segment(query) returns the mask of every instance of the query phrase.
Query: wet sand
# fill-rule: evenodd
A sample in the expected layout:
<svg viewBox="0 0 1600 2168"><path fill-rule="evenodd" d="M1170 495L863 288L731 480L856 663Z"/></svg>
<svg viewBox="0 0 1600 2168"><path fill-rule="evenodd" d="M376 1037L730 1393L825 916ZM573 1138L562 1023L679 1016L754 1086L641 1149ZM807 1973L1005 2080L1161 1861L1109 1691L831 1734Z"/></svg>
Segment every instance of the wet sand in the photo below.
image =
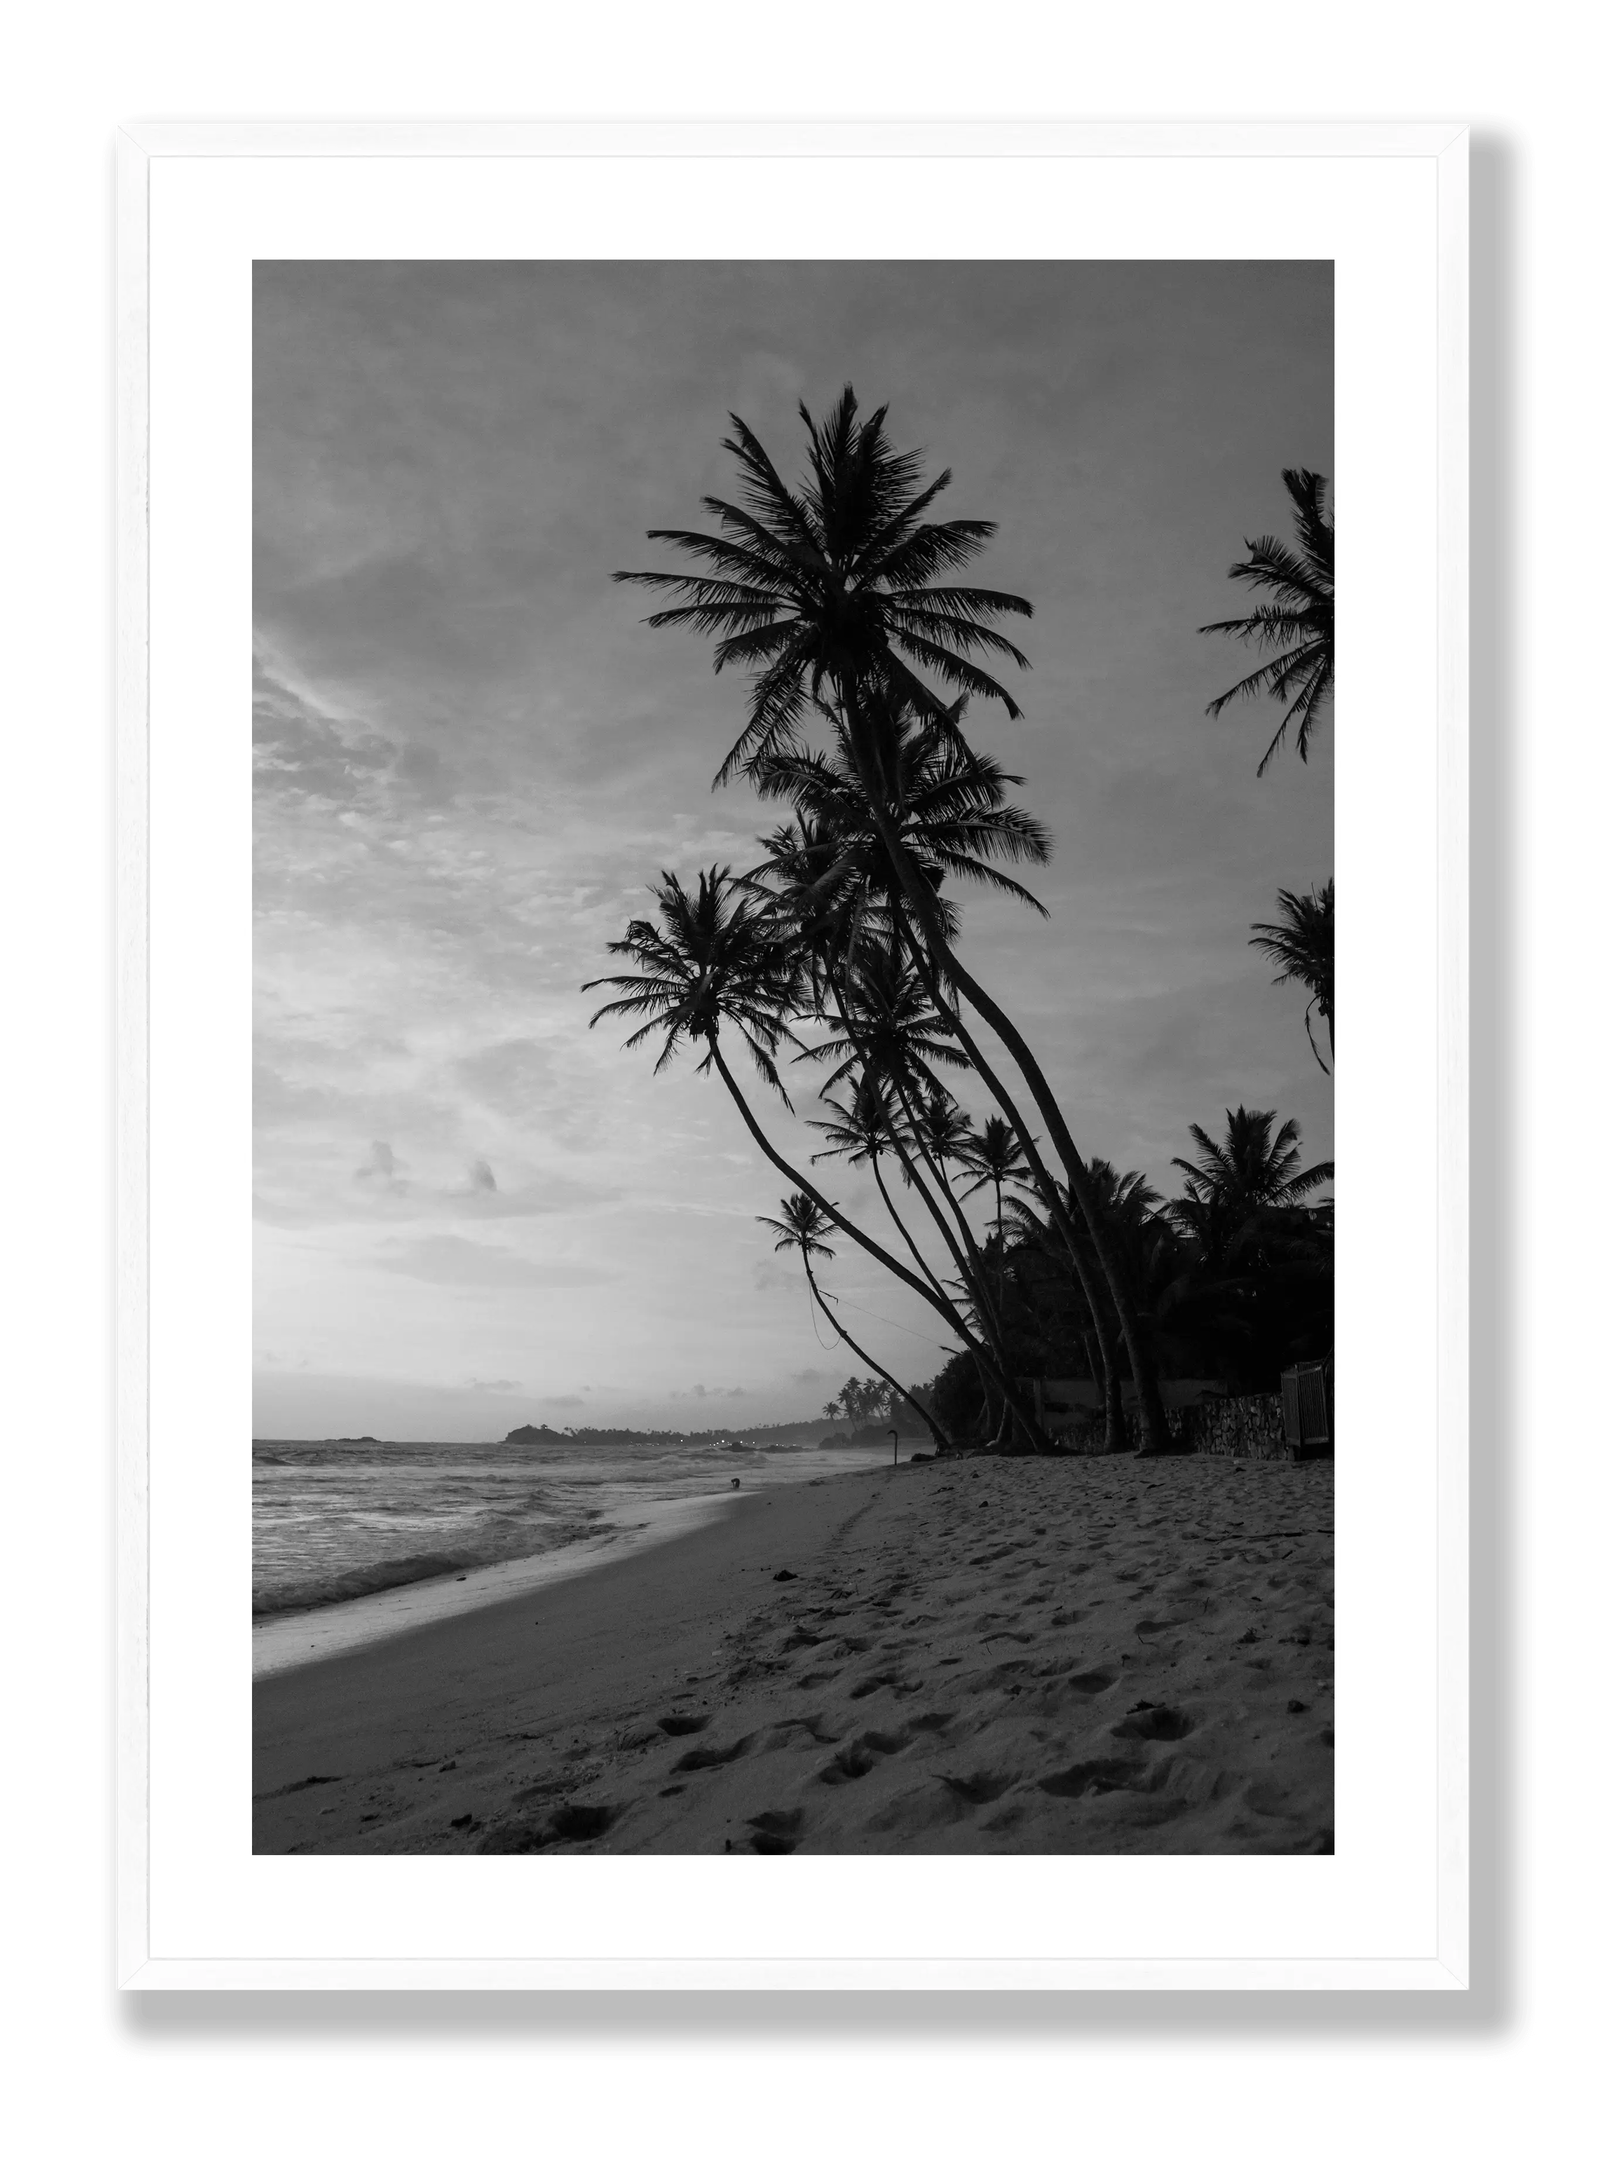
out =
<svg viewBox="0 0 1600 2168"><path fill-rule="evenodd" d="M255 1850L336 1853L598 1851L1234 1853L1325 1852L1333 1847L1333 1463L955 1458L866 1471L742 1498L715 1524L539 1591L259 1681L255 1689Z"/></svg>

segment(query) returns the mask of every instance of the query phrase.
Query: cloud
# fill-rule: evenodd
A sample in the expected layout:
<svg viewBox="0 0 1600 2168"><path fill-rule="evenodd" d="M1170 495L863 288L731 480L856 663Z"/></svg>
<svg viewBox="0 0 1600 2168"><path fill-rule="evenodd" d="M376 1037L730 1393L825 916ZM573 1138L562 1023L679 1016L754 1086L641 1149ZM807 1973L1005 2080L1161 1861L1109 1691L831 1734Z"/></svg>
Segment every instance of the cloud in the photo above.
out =
<svg viewBox="0 0 1600 2168"><path fill-rule="evenodd" d="M739 1387L708 1387L703 1383L698 1383L686 1390L673 1390L668 1397L676 1401L691 1399L696 1401L741 1399L747 1397L746 1389Z"/></svg>
<svg viewBox="0 0 1600 2168"><path fill-rule="evenodd" d="M365 1162L355 1170L354 1178L356 1182L369 1185L375 1193L396 1196L406 1196L408 1185L400 1178L400 1165L390 1145L383 1141L373 1141Z"/></svg>
<svg viewBox="0 0 1600 2168"><path fill-rule="evenodd" d="M559 1261L528 1258L509 1250L451 1235L435 1235L404 1243L393 1242L374 1260L382 1269L432 1283L450 1285L563 1288L607 1283L616 1277L611 1271Z"/></svg>
<svg viewBox="0 0 1600 2168"><path fill-rule="evenodd" d="M466 1390L483 1391L504 1394L522 1393L525 1389L520 1380L506 1378L498 1379L482 1379L474 1377L465 1380Z"/></svg>
<svg viewBox="0 0 1600 2168"><path fill-rule="evenodd" d="M581 1394L543 1395L542 1405L548 1408L582 1408L583 1402Z"/></svg>
<svg viewBox="0 0 1600 2168"><path fill-rule="evenodd" d="M511 1190L500 1189L486 1162L478 1161L461 1184L427 1183L411 1177L408 1167L386 1143L375 1143L348 1183L321 1179L302 1163L262 1171L255 1200L255 1217L263 1223L285 1227L303 1227L365 1221L462 1220L530 1220L589 1210L608 1203L618 1194L613 1186L570 1175L543 1173Z"/></svg>

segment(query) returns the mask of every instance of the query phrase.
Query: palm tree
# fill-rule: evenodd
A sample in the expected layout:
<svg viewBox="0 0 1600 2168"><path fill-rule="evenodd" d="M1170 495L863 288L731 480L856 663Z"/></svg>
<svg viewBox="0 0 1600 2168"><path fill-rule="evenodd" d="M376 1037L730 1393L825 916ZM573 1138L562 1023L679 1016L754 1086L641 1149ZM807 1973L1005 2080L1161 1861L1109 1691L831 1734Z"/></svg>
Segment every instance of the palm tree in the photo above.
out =
<svg viewBox="0 0 1600 2168"><path fill-rule="evenodd" d="M1027 1160L1015 1131L1002 1119L991 1117L965 1146L963 1158L966 1169L974 1177L962 1195L967 1196L992 1183L995 1195L995 1238L998 1252L1003 1258L1004 1240L1002 1190L1005 1185L1019 1181L1027 1170Z"/></svg>
<svg viewBox="0 0 1600 2168"><path fill-rule="evenodd" d="M775 1167L877 1262L920 1295L978 1353L957 1307L936 1287L931 1288L854 1224L783 1157L765 1134L722 1051L722 1033L730 1028L745 1045L761 1078L790 1106L773 1055L786 1045L799 1045L790 1025L798 987L797 961L771 920L723 867L701 874L693 896L669 873L654 890L660 919L636 918L608 950L633 962L636 970L588 981L582 989L615 988L617 996L594 1013L590 1028L610 1014L644 1019L623 1044L630 1049L658 1031L665 1040L655 1070L665 1068L686 1041L706 1043L699 1071L715 1069L758 1148Z"/></svg>
<svg viewBox="0 0 1600 2168"><path fill-rule="evenodd" d="M1268 595L1246 616L1199 627L1202 633L1221 633L1268 651L1269 659L1208 705L1207 715L1217 715L1233 700L1267 693L1288 710L1257 768L1259 778L1284 741L1291 724L1297 724L1296 747L1302 760L1334 685L1334 529L1326 510L1326 478L1307 469L1284 469L1282 478L1294 504L1299 553L1271 535L1247 541L1250 557L1229 567L1229 575Z"/></svg>
<svg viewBox="0 0 1600 2168"><path fill-rule="evenodd" d="M1196 1123L1189 1128L1201 1155L1197 1164L1175 1156L1173 1163L1187 1176L1184 1195L1167 1207L1169 1218L1192 1233L1214 1239L1219 1225L1230 1233L1256 1216L1301 1205L1311 1193L1334 1178L1332 1160L1302 1169L1298 1122L1287 1118L1273 1135L1276 1111L1248 1110L1242 1106L1228 1112L1226 1137L1219 1144Z"/></svg>
<svg viewBox="0 0 1600 2168"><path fill-rule="evenodd" d="M1151 1323L1145 1271L1146 1234L1160 1201L1142 1173L1121 1174L1099 1155L1088 1163L1082 1190L1052 1182L1050 1195L1042 1195L1036 1182L1025 1183L1026 1196L1007 1199L1006 1215L1024 1241L1038 1253L1064 1249L1060 1233L1062 1222L1078 1229L1079 1243L1066 1251L1085 1299L1094 1340L1088 1350L1091 1370L1105 1395L1106 1451L1125 1450L1119 1343L1105 1316L1105 1305L1084 1233L1084 1196L1090 1197L1116 1248L1119 1263L1137 1300L1141 1319Z"/></svg>
<svg viewBox="0 0 1600 2168"><path fill-rule="evenodd" d="M951 941L960 927L946 884L953 877L1008 896L1043 916L1049 915L1029 890L1000 870L1000 862L1045 864L1053 848L1048 831L1033 815L1007 801L1007 790L1023 781L956 736L969 705L965 695L950 704L946 723L935 728L917 720L908 702L884 703L870 749L874 772L869 785L857 764L857 750L841 708L819 700L832 742L824 752L808 748L771 753L752 768L751 777L762 797L785 799L796 811L799 827L770 840L793 893L814 893L855 910L882 915L898 884L874 808L874 791L894 817L898 842L940 901L940 924Z"/></svg>
<svg viewBox="0 0 1600 2168"><path fill-rule="evenodd" d="M809 1196L798 1191L780 1202L778 1219L758 1215L758 1223L776 1231L775 1254L791 1249L798 1251L813 1298L836 1333L889 1388L920 1414L940 1451L949 1450L949 1441L929 1411L851 1336L828 1305L813 1273L812 1258L834 1259L836 1253L824 1240L832 1225L831 1217Z"/></svg>
<svg viewBox="0 0 1600 2168"><path fill-rule="evenodd" d="M964 695L997 699L1012 718L1021 714L1011 694L974 659L1000 656L1026 668L1026 658L995 626L1002 617L1031 615L1031 605L1014 594L940 581L968 564L995 531L987 520L931 521L924 516L951 479L947 470L927 485L920 456L895 452L884 432L885 407L863 421L849 385L822 426L800 407L810 442L810 478L792 492L753 432L736 415L725 445L740 467L742 502L705 498L722 531L651 530L712 569L706 574L618 573L676 598L647 621L656 626L685 625L716 637L715 669L735 663L755 672L746 724L717 776L761 772L802 749L808 702L836 709L894 880L896 898L909 909L930 966L991 1027L1016 1062L1071 1181L1081 1183L1086 1166L1039 1064L1018 1028L956 956L935 887L908 847L892 809L892 762L884 753L906 711L967 749L952 701ZM1149 1450L1162 1450L1167 1435L1152 1362L1115 1255L1087 1198L1084 1212L1127 1344ZM998 1079L960 1022L964 1043L1009 1120Z"/></svg>
<svg viewBox="0 0 1600 2168"><path fill-rule="evenodd" d="M997 861L1042 863L1051 854L1049 834L1033 816L1007 803L1006 790L1022 781L949 734L918 722L908 702L884 702L870 750L885 804L876 813L839 704L818 700L834 741L829 751L786 751L764 757L752 773L761 795L788 797L798 817L762 841L769 858L748 878L792 917L799 947L830 960L822 976L830 983L864 943L883 948L886 921L898 948L913 958L930 1000L1018 1132L1039 1193L1060 1219L1058 1234L1082 1281L1107 1375L1117 1377L1116 1337L1093 1260L1094 1239L1081 1212L1067 1216L1063 1197L1001 1080L968 1030L905 920L883 831L887 821L926 882L944 939L954 941L960 917L948 886L953 879L997 890L1047 916L1031 892L1000 870ZM1107 1410L1108 1450L1124 1449L1120 1401L1114 1393ZM969 1246L974 1247L938 1156L929 1163ZM965 693L949 705L948 721L959 725L968 706ZM935 1092L923 1113L919 1142L939 1099Z"/></svg>
<svg viewBox="0 0 1600 2168"><path fill-rule="evenodd" d="M851 1165L868 1165L888 1214L917 1265L931 1285L939 1282L898 1212L883 1178L881 1162L885 1153L899 1154L903 1149L883 1087L870 1072L856 1076L848 1102L824 1093L821 1103L829 1115L812 1123L826 1140L828 1148L812 1155L814 1164L829 1158L841 1158Z"/></svg>
<svg viewBox="0 0 1600 2168"><path fill-rule="evenodd" d="M1328 1025L1331 1058L1334 1052L1334 888L1332 881L1304 896L1282 888L1277 893L1281 921L1253 923L1251 943L1282 967L1273 983L1300 982L1311 991L1305 1014L1305 1029L1320 1068L1332 1074L1319 1052L1311 1028L1311 1014L1314 1007Z"/></svg>
<svg viewBox="0 0 1600 2168"><path fill-rule="evenodd" d="M1015 595L937 581L971 562L995 531L992 521L929 521L923 516L952 479L949 469L925 485L921 458L893 451L884 432L887 405L863 421L849 384L819 428L802 402L799 411L810 441L811 479L795 492L784 484L766 450L739 416L729 416L734 434L721 441L739 466L742 503L703 497L722 533L653 528L646 538L670 543L712 568L708 575L621 571L613 576L680 598L648 619L652 626L686 625L716 637L715 671L734 663L757 672L746 728L723 764L718 781L801 742L805 706L828 684L850 686L885 673L926 719L942 725L948 712L900 660L908 655L954 691L998 699L1014 719L1021 714L1010 694L972 658L1000 654L1023 668L1027 658L994 627L1006 615L1032 616L1031 604Z"/></svg>
<svg viewBox="0 0 1600 2168"><path fill-rule="evenodd" d="M824 953L817 963L834 1003L816 1011L831 1036L806 1049L800 1060L841 1059L824 1086L825 1094L847 1078L875 1088L887 1120L887 1134L908 1186L914 1188L950 1252L993 1357L992 1368L979 1359L988 1403L1008 1406L1020 1431L1037 1449L1043 1445L1029 1417L1022 1389L1007 1365L999 1323L977 1247L941 1161L931 1147L924 1125L927 1110L949 1098L931 1063L961 1069L968 1058L949 1037L902 954L891 943L863 943L848 961ZM960 1233L959 1242L917 1165L918 1154L929 1170ZM891 1203L890 1214L924 1272L934 1278ZM878 1185L887 1205L889 1196L879 1175Z"/></svg>

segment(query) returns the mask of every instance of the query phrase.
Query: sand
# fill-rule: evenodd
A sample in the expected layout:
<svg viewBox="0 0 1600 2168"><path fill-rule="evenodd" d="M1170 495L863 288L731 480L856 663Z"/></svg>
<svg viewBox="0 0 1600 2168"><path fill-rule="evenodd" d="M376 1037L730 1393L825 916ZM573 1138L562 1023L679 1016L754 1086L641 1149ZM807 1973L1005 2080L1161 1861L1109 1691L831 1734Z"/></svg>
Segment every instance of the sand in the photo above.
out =
<svg viewBox="0 0 1600 2168"><path fill-rule="evenodd" d="M832 1852L1315 1853L1333 1849L1333 1463L944 1458L742 1497L713 1525L557 1585L259 1681L255 1689L255 1849L260 1852Z"/></svg>

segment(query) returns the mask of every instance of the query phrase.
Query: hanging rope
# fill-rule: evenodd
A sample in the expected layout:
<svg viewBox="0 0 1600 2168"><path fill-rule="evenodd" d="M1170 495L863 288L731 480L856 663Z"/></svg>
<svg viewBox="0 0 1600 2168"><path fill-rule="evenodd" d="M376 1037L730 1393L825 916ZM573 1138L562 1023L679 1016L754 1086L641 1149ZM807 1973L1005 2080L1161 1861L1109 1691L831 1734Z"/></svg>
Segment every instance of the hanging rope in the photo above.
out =
<svg viewBox="0 0 1600 2168"><path fill-rule="evenodd" d="M823 1340L817 1325L817 1311L820 1306L808 1286L808 1302L810 1309L814 1335L820 1348L825 1352L831 1353L844 1343L842 1339L836 1338L831 1347Z"/></svg>
<svg viewBox="0 0 1600 2168"><path fill-rule="evenodd" d="M916 1330L880 1316L857 1302L830 1292L827 1296L829 1300L854 1309L888 1329L904 1333L948 1353L943 1344Z"/></svg>

